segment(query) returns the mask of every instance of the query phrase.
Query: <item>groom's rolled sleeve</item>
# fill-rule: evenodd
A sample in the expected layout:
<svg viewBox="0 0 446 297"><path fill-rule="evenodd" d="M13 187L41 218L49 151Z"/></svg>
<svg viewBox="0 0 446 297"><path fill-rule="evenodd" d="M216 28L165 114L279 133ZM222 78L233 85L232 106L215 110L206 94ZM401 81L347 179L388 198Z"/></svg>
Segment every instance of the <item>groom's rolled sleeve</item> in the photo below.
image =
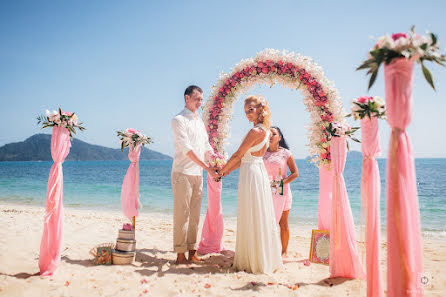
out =
<svg viewBox="0 0 446 297"><path fill-rule="evenodd" d="M184 124L182 123L180 119L176 118L175 117L172 121L172 130L174 135L174 139L176 150L182 151L185 156L190 150L191 152L192 148L192 147L186 133L186 128Z"/></svg>

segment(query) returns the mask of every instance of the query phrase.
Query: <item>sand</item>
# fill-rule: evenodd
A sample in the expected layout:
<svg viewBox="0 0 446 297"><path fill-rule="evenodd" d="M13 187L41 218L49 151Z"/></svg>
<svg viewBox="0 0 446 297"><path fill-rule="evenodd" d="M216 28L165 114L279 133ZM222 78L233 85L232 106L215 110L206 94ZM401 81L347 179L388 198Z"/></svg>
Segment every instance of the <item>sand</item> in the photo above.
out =
<svg viewBox="0 0 446 297"><path fill-rule="evenodd" d="M119 229L126 220L120 211L87 210L71 208L65 208L64 245L60 267L54 277L41 279L38 273L38 262L40 242L42 233L44 209L36 206L7 204L0 206L0 296L173 296L282 296L366 296L366 282L361 280L329 279L329 266L318 264L304 265L304 261L308 258L311 232L311 228L307 226L291 225L290 245L288 251L289 257L284 268L271 275L257 275L235 271L231 268L233 253L235 246L236 218L225 218L224 244L227 251L222 254L205 255L203 263L187 266L174 264L176 255L172 251L172 215L157 213L143 213L138 217L136 226L137 254L133 265L119 266L92 265L90 249L102 243L115 242ZM428 282L424 287L426 296L446 296L446 240L440 239L424 238L424 273ZM381 266L385 283L386 282L385 241L383 241ZM365 260L363 244L359 243L360 252Z"/></svg>

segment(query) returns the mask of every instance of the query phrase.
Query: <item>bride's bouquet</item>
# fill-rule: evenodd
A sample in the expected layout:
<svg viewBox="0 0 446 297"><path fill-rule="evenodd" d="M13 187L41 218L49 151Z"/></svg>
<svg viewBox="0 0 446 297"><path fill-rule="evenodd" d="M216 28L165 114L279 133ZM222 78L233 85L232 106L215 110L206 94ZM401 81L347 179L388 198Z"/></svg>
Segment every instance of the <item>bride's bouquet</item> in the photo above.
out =
<svg viewBox="0 0 446 297"><path fill-rule="evenodd" d="M226 163L226 159L225 158L221 153L217 152L212 152L208 157L208 165L219 170L223 168L223 167ZM214 180L218 182L221 181L221 176L220 178L214 179Z"/></svg>
<svg viewBox="0 0 446 297"><path fill-rule="evenodd" d="M208 158L208 162L209 166L214 167L220 169L226 164L226 161L224 156L218 152L213 152L215 153L210 154Z"/></svg>
<svg viewBox="0 0 446 297"><path fill-rule="evenodd" d="M149 144L153 142L150 137L147 136L142 133L138 130L130 128L127 129L123 131L117 131L117 135L120 139L121 143L121 151L123 151L125 147L132 146L133 150L139 143L143 146L147 144Z"/></svg>
<svg viewBox="0 0 446 297"><path fill-rule="evenodd" d="M439 44L435 34L428 32L428 36L419 35L414 32L414 27L412 27L409 33L397 33L380 37L375 45L369 52L368 59L361 65L356 70L369 69L367 74L371 74L368 88L370 89L374 82L377 76L379 67L384 62L387 66L394 59L401 58L414 59L421 64L423 74L428 83L435 89L431 72L423 64L424 61L431 61L443 66L446 60L446 56L440 53Z"/></svg>
<svg viewBox="0 0 446 297"><path fill-rule="evenodd" d="M362 119L367 116L371 119L373 117L381 118L385 118L385 103L383 99L377 96L372 97L366 96L362 96L352 101L351 108L352 113L348 116L354 115L353 116L355 120Z"/></svg>
<svg viewBox="0 0 446 297"><path fill-rule="evenodd" d="M81 131L87 130L81 126L83 123L78 122L78 118L76 114L71 112L63 111L59 107L59 110L51 112L48 110L46 110L46 114L37 117L38 125L42 124L42 129L50 127L56 126L68 129L71 139L73 137L72 133L76 134L75 128L77 128Z"/></svg>

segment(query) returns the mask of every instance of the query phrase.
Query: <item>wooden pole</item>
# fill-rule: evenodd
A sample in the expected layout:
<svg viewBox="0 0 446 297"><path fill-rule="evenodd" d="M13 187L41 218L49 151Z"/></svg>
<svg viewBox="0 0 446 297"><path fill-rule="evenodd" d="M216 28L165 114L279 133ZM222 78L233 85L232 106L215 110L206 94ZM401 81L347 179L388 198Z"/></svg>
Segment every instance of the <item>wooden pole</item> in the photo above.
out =
<svg viewBox="0 0 446 297"><path fill-rule="evenodd" d="M133 229L136 230L136 218L134 215L133 220Z"/></svg>

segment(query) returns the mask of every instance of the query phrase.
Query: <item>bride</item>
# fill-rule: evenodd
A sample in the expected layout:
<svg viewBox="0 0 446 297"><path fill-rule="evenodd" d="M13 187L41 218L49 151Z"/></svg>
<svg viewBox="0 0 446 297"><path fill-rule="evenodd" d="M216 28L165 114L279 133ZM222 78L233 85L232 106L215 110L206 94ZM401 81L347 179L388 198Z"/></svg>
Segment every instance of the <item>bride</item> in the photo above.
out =
<svg viewBox="0 0 446 297"><path fill-rule="evenodd" d="M269 144L269 132L271 114L266 100L260 96L249 96L245 99L244 106L247 119L255 125L247 134L239 148L231 157L223 168L219 171L219 175L223 176L240 167L238 190L237 224L236 247L234 261L234 268L254 273L271 273L283 266L281 255L280 239L276 224L269 178L263 160L263 156Z"/></svg>

